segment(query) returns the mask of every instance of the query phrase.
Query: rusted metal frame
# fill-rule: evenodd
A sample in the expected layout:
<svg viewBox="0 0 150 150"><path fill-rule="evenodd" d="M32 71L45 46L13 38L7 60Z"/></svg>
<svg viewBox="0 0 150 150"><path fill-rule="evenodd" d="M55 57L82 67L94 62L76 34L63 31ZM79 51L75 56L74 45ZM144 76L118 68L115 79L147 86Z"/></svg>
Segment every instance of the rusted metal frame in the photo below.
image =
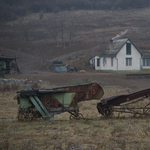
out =
<svg viewBox="0 0 150 150"><path fill-rule="evenodd" d="M127 110L132 109L143 109L143 107L138 107L140 108L126 108L126 110L129 109ZM113 108L113 110L118 109L122 109L120 108ZM150 109L149 107L148 109Z"/></svg>
<svg viewBox="0 0 150 150"><path fill-rule="evenodd" d="M92 85L90 86L89 86L86 92L87 93L86 96L87 94L87 99L90 99L90 97L89 93L91 92L92 93L94 92L90 91L91 89ZM91 95L91 97L92 97L92 96Z"/></svg>
<svg viewBox="0 0 150 150"><path fill-rule="evenodd" d="M57 87L48 89L48 90L52 90L57 91L60 89L63 89L67 92L69 91L65 89L70 89L74 87L74 88L77 87L86 86L94 84L95 83L89 83L87 84L77 85L65 86ZM75 90L76 92L81 92L82 87L79 91L77 90ZM88 90L82 90L82 92L86 92ZM74 92L74 90L72 91L71 89L69 92Z"/></svg>
<svg viewBox="0 0 150 150"><path fill-rule="evenodd" d="M125 113L129 113L142 115L150 115L150 114L145 114L134 111L130 111L132 110L128 111L124 110L125 111L115 110L115 112Z"/></svg>
<svg viewBox="0 0 150 150"><path fill-rule="evenodd" d="M137 92L127 95L119 95L119 96L106 99L102 100L102 102L108 104L106 105L111 105L118 106L122 103L128 102L138 98L146 96L146 97L150 95L150 89L148 89L141 91Z"/></svg>
<svg viewBox="0 0 150 150"><path fill-rule="evenodd" d="M148 108L146 107L150 105L150 102L144 107L143 112L144 113L148 113L150 110L150 108Z"/></svg>
<svg viewBox="0 0 150 150"><path fill-rule="evenodd" d="M135 103L139 101L143 101L144 99L143 100L144 97L141 98L130 102L129 103L125 102L125 104L121 104L120 106L125 105L127 106L128 105Z"/></svg>
<svg viewBox="0 0 150 150"><path fill-rule="evenodd" d="M146 114L149 113L150 109L149 107L146 111L143 110L144 115L146 112Z"/></svg>
<svg viewBox="0 0 150 150"><path fill-rule="evenodd" d="M150 96L150 89L145 90L141 91L140 91L129 95L129 98L130 100L137 99L137 98L146 96L146 98L149 94Z"/></svg>
<svg viewBox="0 0 150 150"><path fill-rule="evenodd" d="M135 112L128 111L130 112L124 111L116 111L114 112L126 113L130 113L142 115L150 115L150 114L146 114Z"/></svg>
<svg viewBox="0 0 150 150"><path fill-rule="evenodd" d="M140 115L150 115L150 114L147 114L147 113L137 112L137 111L134 111L134 110L139 110L139 109L142 110L143 109L143 107L142 108L128 108L122 111L120 111L120 108L115 108L113 109L114 112L122 112L122 113L133 113L133 114L140 114ZM148 108L150 110L150 108ZM135 109L133 110L133 109Z"/></svg>

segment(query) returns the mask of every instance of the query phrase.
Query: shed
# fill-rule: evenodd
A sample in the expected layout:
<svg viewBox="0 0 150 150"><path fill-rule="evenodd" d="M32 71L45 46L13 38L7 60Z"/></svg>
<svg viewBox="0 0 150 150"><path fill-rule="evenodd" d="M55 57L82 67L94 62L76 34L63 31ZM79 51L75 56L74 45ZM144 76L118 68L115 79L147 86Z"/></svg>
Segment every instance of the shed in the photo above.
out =
<svg viewBox="0 0 150 150"><path fill-rule="evenodd" d="M12 71L16 72L20 72L20 71L17 64L16 58L3 56L0 56L0 73L3 74L8 74L12 72Z"/></svg>

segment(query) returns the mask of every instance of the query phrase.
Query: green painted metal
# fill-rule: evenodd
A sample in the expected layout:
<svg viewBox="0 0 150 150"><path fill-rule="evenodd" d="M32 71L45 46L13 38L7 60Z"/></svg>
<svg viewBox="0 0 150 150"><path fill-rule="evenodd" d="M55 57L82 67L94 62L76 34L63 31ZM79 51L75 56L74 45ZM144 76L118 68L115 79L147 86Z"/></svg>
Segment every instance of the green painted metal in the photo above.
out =
<svg viewBox="0 0 150 150"><path fill-rule="evenodd" d="M20 101L19 108L24 109L30 108L29 107L29 99L27 98L20 98Z"/></svg>
<svg viewBox="0 0 150 150"><path fill-rule="evenodd" d="M69 107L72 101L73 100L76 93L53 93L52 96L56 99L65 107Z"/></svg>
<svg viewBox="0 0 150 150"><path fill-rule="evenodd" d="M40 101L37 96L33 96L35 97L31 96L29 97L32 102L34 105L38 110L42 116L43 118L47 118L50 117L50 118L54 116L50 115L46 109Z"/></svg>
<svg viewBox="0 0 150 150"><path fill-rule="evenodd" d="M43 110L41 108L33 97L34 96L31 96L29 97L32 102L34 105L38 110L42 116L45 116L45 114Z"/></svg>
<svg viewBox="0 0 150 150"><path fill-rule="evenodd" d="M50 114L49 113L40 100L37 96L33 96L36 100L44 112L46 116L50 116Z"/></svg>
<svg viewBox="0 0 150 150"><path fill-rule="evenodd" d="M51 117L49 118L53 117L53 116L49 114L49 113L42 103L41 103L40 99L36 96L31 96L29 97L32 102L34 105L38 110L39 111L43 118L48 118Z"/></svg>

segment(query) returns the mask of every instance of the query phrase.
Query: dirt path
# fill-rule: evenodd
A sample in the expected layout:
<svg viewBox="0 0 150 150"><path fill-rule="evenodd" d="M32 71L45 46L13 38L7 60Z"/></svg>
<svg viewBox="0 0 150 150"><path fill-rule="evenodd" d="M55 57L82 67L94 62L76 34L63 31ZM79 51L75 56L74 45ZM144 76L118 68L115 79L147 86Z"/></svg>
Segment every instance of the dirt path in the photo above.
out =
<svg viewBox="0 0 150 150"><path fill-rule="evenodd" d="M115 85L116 86L124 87L130 89L130 92L134 92L145 89L150 88L149 84L150 80L150 78L134 78L128 79L124 73L116 74L118 73L105 73L95 72L77 73L58 73L42 72L38 72L38 74L27 74L13 75L9 75L5 77L7 78L11 78L26 79L41 80L49 82L50 86L63 86L68 85L81 84L85 83L94 82L99 84L103 86L112 86L112 89ZM119 93L118 94L119 96Z"/></svg>

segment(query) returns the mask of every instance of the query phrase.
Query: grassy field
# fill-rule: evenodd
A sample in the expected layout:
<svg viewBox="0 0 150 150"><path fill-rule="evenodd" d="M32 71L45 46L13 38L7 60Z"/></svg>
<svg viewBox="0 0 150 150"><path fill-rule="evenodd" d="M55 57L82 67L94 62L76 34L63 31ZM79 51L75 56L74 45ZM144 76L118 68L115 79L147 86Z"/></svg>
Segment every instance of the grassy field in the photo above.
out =
<svg viewBox="0 0 150 150"><path fill-rule="evenodd" d="M45 121L41 119L35 120L31 122L19 122L17 119L17 113L18 105L16 100L13 100L13 97L16 91L10 88L10 91L4 91L1 86L2 91L0 95L0 149L10 150L14 150L18 149L23 150L32 150L36 149L41 150L41 149L54 150L72 150L73 148L76 150L98 150L102 149L107 150L128 150L132 149L137 150L137 149L141 150L145 149L146 150L150 149L150 142L149 144L150 136L150 122L149 118L132 118L132 115L128 115L124 116L118 118L117 116L112 118L106 119L101 116L96 109L96 105L100 100L95 100L83 102L79 102L79 108L80 112L84 115L85 119L81 120L69 120L69 115L67 112L55 116L55 120L51 121ZM129 88L122 87L118 86L103 86L105 94L105 98L111 96L116 95L116 93L122 94L126 93ZM40 85L45 87L45 85Z"/></svg>

